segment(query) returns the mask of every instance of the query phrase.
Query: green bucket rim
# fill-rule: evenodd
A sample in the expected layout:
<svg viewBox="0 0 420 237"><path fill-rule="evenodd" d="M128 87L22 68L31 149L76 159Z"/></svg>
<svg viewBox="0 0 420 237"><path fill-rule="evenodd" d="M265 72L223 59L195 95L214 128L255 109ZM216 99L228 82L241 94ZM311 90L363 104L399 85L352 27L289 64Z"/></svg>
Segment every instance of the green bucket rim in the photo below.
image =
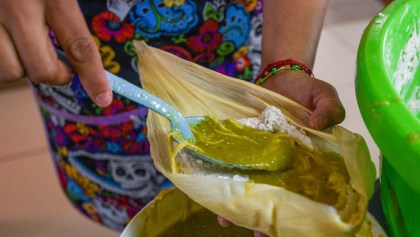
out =
<svg viewBox="0 0 420 237"><path fill-rule="evenodd" d="M362 117L372 137L381 151L389 162L406 181L420 193L420 143L420 120L410 110L392 84L391 78L392 76L387 70L386 65L387 59L386 50L390 43L400 43L407 44L400 38L390 41L390 33L389 29L397 24L402 27L404 18L410 17L410 14L416 15L420 8L420 1L416 0L400 0L393 2L379 13L370 23L364 32L359 46L357 58L356 81L356 94L357 100Z"/></svg>

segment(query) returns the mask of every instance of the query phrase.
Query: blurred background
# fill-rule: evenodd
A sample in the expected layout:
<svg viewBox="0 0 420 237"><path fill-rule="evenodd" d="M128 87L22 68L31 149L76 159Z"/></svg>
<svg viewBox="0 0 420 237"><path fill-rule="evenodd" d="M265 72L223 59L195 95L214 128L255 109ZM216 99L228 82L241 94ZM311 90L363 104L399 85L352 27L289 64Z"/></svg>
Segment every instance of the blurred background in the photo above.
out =
<svg viewBox="0 0 420 237"><path fill-rule="evenodd" d="M85 218L72 206L62 192L52 165L38 110L33 99L32 92L24 80L16 83L5 85L0 85L0 142L0 236L9 237L18 237L22 236L41 237L93 236L112 237L120 235ZM335 86L347 112L346 119L341 125L354 132L361 134L366 140L373 160L379 168L379 150L370 136L363 122L357 105L354 85L356 56L358 45L363 31L370 21L385 5L386 1L378 0L330 0L330 3L319 45L314 71L316 77L322 79Z"/></svg>

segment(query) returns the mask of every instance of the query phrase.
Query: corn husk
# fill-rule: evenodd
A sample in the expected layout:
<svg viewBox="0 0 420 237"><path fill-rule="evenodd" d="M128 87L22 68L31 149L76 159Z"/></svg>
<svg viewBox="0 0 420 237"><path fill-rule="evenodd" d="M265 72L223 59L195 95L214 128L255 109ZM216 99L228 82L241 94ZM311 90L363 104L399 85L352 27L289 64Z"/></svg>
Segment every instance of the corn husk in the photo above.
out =
<svg viewBox="0 0 420 237"><path fill-rule="evenodd" d="M267 106L271 105L281 109L289 122L306 131L318 149L336 152L343 158L350 177L350 185L355 191L357 196L350 205L358 208L350 208L351 213L341 213L333 207L313 200L280 187L232 179L220 178L215 175L200 175L193 173L177 173L171 155L172 144L168 138L170 126L168 120L153 112L149 114L147 122L148 128L148 137L151 144L151 153L156 167L161 172L193 200L218 215L222 216L235 224L262 232L271 236L354 236L359 229L366 215L368 202L374 191L375 168L370 158L367 147L362 137L336 125L328 132L322 132L309 129L307 123L310 113L308 109L280 95L250 83L231 78L184 60L158 49L147 46L144 42L135 42L136 51L139 57L139 68L142 87L171 104L185 116L199 116L212 115L219 119L257 117ZM345 214L347 221L342 221Z"/></svg>

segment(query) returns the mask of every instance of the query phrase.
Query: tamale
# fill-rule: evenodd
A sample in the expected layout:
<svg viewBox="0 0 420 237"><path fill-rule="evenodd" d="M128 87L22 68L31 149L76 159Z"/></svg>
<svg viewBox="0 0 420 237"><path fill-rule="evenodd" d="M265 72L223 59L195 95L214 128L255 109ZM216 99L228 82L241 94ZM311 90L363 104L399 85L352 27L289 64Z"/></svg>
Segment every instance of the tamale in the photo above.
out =
<svg viewBox="0 0 420 237"><path fill-rule="evenodd" d="M172 155L179 152L173 149L173 141L169 138L170 126L166 119L150 111L148 118L148 136L151 146L151 153L156 167L190 198L212 212L225 218L237 225L256 230L272 236L354 236L359 229L366 215L368 202L373 193L376 173L365 142L361 136L351 132L340 126L335 126L327 131L316 131L309 128L307 122L311 111L299 104L278 94L244 81L228 77L177 57L158 49L147 46L144 42L135 42L136 51L139 57L139 68L142 87L176 107L185 116L212 116L221 120L230 118L237 119L256 117L268 106L274 106L280 109L289 123L305 131L321 154L331 154L344 165L343 175L348 177L340 195L346 199L336 199L335 205L315 200L294 191L292 187L287 188L249 180L226 178L226 174L235 177L234 171L224 170L218 172L217 168L211 167L204 174L193 169L181 171L177 169Z"/></svg>

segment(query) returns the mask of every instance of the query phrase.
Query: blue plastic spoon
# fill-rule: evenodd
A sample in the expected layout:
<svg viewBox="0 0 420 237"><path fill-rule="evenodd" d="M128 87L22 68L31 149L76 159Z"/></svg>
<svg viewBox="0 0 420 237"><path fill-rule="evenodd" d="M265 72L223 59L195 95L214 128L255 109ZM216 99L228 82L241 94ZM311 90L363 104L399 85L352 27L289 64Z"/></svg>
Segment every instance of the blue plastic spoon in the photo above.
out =
<svg viewBox="0 0 420 237"><path fill-rule="evenodd" d="M172 106L161 99L153 95L139 87L105 70L104 71L110 84L111 89L115 92L131 100L143 105L148 108L158 113L166 118L170 121L171 126L171 130L181 133L182 138L189 142L195 142L195 138L186 120L179 111L178 111ZM66 55L62 50L56 49L57 55L59 59L68 64L70 68L74 71ZM197 123L200 119L200 117L191 117L189 123Z"/></svg>
<svg viewBox="0 0 420 237"><path fill-rule="evenodd" d="M171 126L171 130L181 133L182 138L189 142L195 142L195 138L191 131L190 127L186 120L179 111L161 99L125 80L107 71L104 71L109 81L111 87L113 91L131 100L143 105L148 108L158 113L166 118L170 121ZM190 121L191 123L197 120L193 119L194 121Z"/></svg>

